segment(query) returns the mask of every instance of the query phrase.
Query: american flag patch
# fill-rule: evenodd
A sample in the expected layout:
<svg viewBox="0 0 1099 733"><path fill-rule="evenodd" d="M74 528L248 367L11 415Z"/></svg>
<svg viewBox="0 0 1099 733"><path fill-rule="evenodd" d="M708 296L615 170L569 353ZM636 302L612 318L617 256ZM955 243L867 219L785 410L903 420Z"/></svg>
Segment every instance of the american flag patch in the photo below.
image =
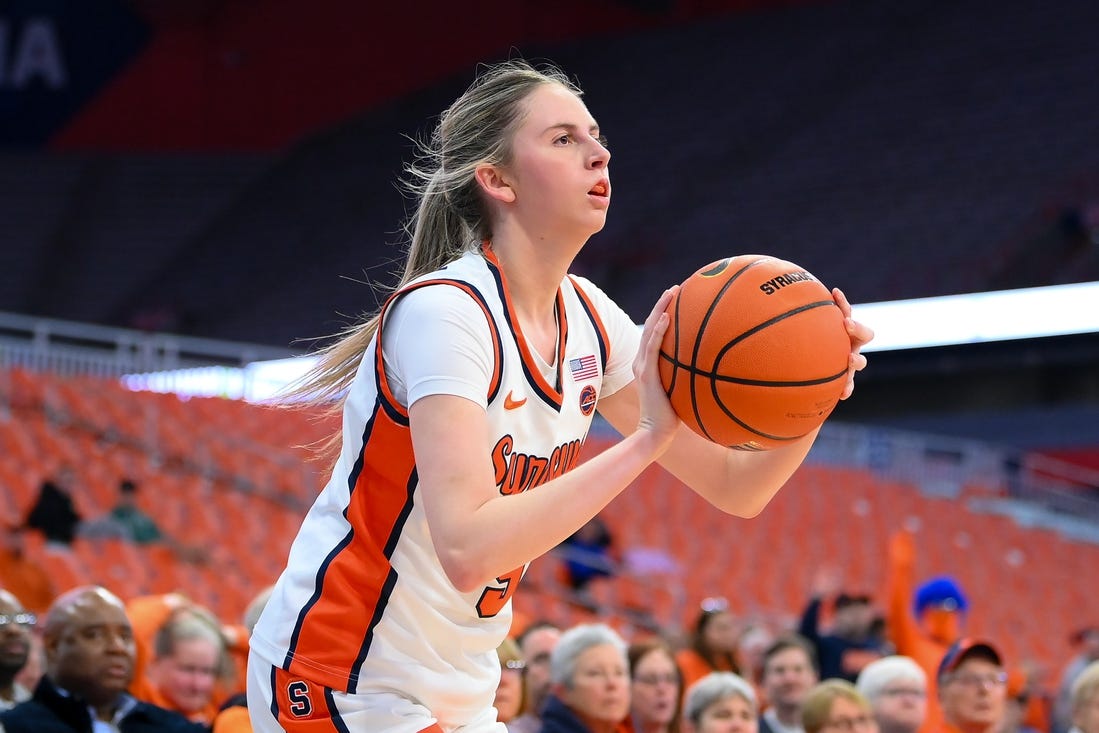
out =
<svg viewBox="0 0 1099 733"><path fill-rule="evenodd" d="M568 365L575 381L594 378L598 375L598 363L594 354L578 358L570 359Z"/></svg>

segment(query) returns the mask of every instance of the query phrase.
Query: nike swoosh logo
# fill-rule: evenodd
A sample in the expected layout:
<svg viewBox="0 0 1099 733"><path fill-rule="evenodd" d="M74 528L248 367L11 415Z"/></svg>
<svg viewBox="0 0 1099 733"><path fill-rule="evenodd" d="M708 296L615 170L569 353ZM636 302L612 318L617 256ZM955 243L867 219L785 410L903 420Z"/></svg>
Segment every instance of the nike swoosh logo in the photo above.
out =
<svg viewBox="0 0 1099 733"><path fill-rule="evenodd" d="M520 400L514 400L512 391L509 391L504 400L504 406L505 410L513 410L523 406L527 401L527 397Z"/></svg>

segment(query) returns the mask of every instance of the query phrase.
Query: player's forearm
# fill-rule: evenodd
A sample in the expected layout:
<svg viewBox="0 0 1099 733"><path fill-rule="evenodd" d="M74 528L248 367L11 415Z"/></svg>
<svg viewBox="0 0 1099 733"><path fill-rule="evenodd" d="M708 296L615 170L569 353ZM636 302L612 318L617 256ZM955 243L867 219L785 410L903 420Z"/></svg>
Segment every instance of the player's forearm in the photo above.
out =
<svg viewBox="0 0 1099 733"><path fill-rule="evenodd" d="M734 450L705 441L684 427L675 445L660 462L678 478L717 508L731 515L748 518L758 515L803 462L818 434L819 428L784 447L762 452L751 452Z"/></svg>
<svg viewBox="0 0 1099 733"><path fill-rule="evenodd" d="M629 485L665 448L663 439L645 430L638 430L615 445L563 475L519 494L493 497L479 506L463 521L449 524L447 536L435 538L436 549L447 575L459 590L472 590L550 551L594 516Z"/></svg>

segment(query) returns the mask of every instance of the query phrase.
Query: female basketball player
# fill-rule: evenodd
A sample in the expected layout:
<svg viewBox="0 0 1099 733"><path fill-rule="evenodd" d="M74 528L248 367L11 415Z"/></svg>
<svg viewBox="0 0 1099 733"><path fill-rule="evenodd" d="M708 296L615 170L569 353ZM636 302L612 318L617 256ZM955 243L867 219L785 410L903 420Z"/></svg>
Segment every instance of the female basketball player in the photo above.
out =
<svg viewBox="0 0 1099 733"><path fill-rule="evenodd" d="M305 519L283 573L254 632L249 670L249 707L256 731L503 731L492 705L500 669L495 650L510 628L512 596L527 564L579 529L655 460L724 511L748 517L757 514L803 460L816 434L766 453L739 453L705 441L680 424L662 389L656 363L673 288L661 295L640 334L628 316L589 281L566 273L589 237L603 228L610 200L609 152L578 90L558 71L510 61L483 74L442 116L429 144L427 165L409 167L420 185L403 283L374 318L349 331L326 352L307 389L317 396L344 396L342 446L330 480ZM580 467L577 456L596 408L626 437ZM868 329L849 321L852 342L851 375L866 364L858 349L872 337ZM836 301L849 318L851 309L837 290Z"/></svg>

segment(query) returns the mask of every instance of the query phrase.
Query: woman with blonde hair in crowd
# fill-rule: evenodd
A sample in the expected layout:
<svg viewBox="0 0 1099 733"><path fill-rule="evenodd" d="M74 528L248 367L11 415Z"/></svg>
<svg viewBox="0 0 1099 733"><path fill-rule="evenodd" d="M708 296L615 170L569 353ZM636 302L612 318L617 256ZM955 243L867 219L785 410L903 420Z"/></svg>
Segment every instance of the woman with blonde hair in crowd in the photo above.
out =
<svg viewBox="0 0 1099 733"><path fill-rule="evenodd" d="M802 706L802 721L805 733L878 733L878 727L870 703L853 684L844 680L832 678L821 682L810 690Z"/></svg>
<svg viewBox="0 0 1099 733"><path fill-rule="evenodd" d="M631 710L627 728L634 733L679 733L680 706L684 690L681 674L672 651L664 642L656 640L633 643L629 648L628 655L631 678Z"/></svg>
<svg viewBox="0 0 1099 733"><path fill-rule="evenodd" d="M1071 705L1073 726L1070 733L1099 733L1099 660L1089 664L1079 675L1073 684L1071 690Z"/></svg>
<svg viewBox="0 0 1099 733"><path fill-rule="evenodd" d="M523 673L524 665L521 653L515 641L508 637L496 648L501 668L501 673L494 700L498 721L507 724L520 714L524 696L524 678Z"/></svg>
<svg viewBox="0 0 1099 733"><path fill-rule="evenodd" d="M707 675L688 688L684 705L682 719L684 733L757 733L759 726L759 710L753 686L737 674L724 672L715 672Z"/></svg>

